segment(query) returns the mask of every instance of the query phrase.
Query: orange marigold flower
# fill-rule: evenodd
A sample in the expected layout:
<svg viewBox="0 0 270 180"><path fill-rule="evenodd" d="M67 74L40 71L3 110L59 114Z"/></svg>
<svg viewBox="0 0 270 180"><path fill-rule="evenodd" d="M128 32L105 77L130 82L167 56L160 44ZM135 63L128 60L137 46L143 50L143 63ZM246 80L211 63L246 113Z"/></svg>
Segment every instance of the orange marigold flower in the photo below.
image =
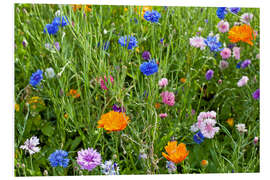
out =
<svg viewBox="0 0 270 180"><path fill-rule="evenodd" d="M180 163L188 156L189 152L188 150L187 152L186 145L183 143L181 143L177 145L177 141L169 141L167 146L165 146L165 149L168 154L168 156L166 153L162 152L162 154L166 159L175 163L176 164Z"/></svg>
<svg viewBox="0 0 270 180"><path fill-rule="evenodd" d="M92 5L86 5L82 6L84 5L75 4L73 6L72 4L73 11L76 12L77 10L81 10L83 8L86 14L86 12L91 12L92 11L91 6Z"/></svg>
<svg viewBox="0 0 270 180"><path fill-rule="evenodd" d="M161 105L160 103L156 103L155 106L156 109L159 109Z"/></svg>
<svg viewBox="0 0 270 180"><path fill-rule="evenodd" d="M66 112L64 115L65 120L66 119L68 118L68 114Z"/></svg>
<svg viewBox="0 0 270 180"><path fill-rule="evenodd" d="M102 115L100 120L98 122L98 127L96 128L103 128L108 131L110 132L113 131L120 131L126 128L127 125L129 121L129 117L123 112L119 112L111 111L107 113Z"/></svg>
<svg viewBox="0 0 270 180"><path fill-rule="evenodd" d="M182 78L181 77L180 82L185 83L186 82L186 78Z"/></svg>
<svg viewBox="0 0 270 180"><path fill-rule="evenodd" d="M233 118L229 118L226 122L227 122L229 126L233 127L234 123L234 119Z"/></svg>
<svg viewBox="0 0 270 180"><path fill-rule="evenodd" d="M70 95L74 98L79 98L80 96L81 95L77 92L78 91L74 89L70 89L69 93L67 94Z"/></svg>
<svg viewBox="0 0 270 180"><path fill-rule="evenodd" d="M208 161L206 160L202 160L201 163L202 168L203 167L207 167L208 163Z"/></svg>
<svg viewBox="0 0 270 180"><path fill-rule="evenodd" d="M235 26L230 29L228 38L230 39L230 42L236 43L240 41L247 43L251 45L253 45L252 39L253 40L255 40L256 36L255 32L253 30L250 25L244 24L245 25Z"/></svg>

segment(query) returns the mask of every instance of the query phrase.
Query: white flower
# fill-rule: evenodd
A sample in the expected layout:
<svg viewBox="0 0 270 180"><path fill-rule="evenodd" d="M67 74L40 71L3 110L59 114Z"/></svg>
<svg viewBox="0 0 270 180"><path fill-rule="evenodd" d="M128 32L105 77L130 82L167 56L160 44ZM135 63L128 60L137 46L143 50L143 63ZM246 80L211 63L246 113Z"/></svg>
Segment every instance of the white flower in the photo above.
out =
<svg viewBox="0 0 270 180"><path fill-rule="evenodd" d="M59 10L58 9L55 13L56 18L57 17L61 15L61 11Z"/></svg>
<svg viewBox="0 0 270 180"><path fill-rule="evenodd" d="M247 132L247 129L245 128L245 124L237 124L236 126L237 130L241 133Z"/></svg>
<svg viewBox="0 0 270 180"><path fill-rule="evenodd" d="M199 129L197 123L193 124L190 128L191 131L193 132L197 132Z"/></svg>
<svg viewBox="0 0 270 180"><path fill-rule="evenodd" d="M105 29L104 30L104 34L107 34L108 31Z"/></svg>
<svg viewBox="0 0 270 180"><path fill-rule="evenodd" d="M39 144L39 139L35 136L31 137L30 139L31 140L27 139L24 144L25 145L21 145L20 148L26 150L27 152L28 150L31 156L33 154L40 151L40 148L39 147L35 147Z"/></svg>
<svg viewBox="0 0 270 180"><path fill-rule="evenodd" d="M206 45L204 41L204 38L200 36L195 36L189 39L190 43L190 45L194 47L199 48L202 50L205 49Z"/></svg>
<svg viewBox="0 0 270 180"><path fill-rule="evenodd" d="M45 76L48 78L53 78L55 75L54 69L50 67L51 68L47 68L45 71Z"/></svg>
<svg viewBox="0 0 270 180"><path fill-rule="evenodd" d="M200 128L200 130L203 135L205 138L209 138L210 139L214 137L215 133L217 133L219 131L219 127L214 127L216 123L216 121L217 120L213 119L208 118L210 119L206 119L201 123Z"/></svg>
<svg viewBox="0 0 270 180"><path fill-rule="evenodd" d="M114 162L110 160L109 161L105 161L105 163L100 165L100 166L102 169L102 173L106 175L119 175L119 168L117 164L116 163L112 163Z"/></svg>

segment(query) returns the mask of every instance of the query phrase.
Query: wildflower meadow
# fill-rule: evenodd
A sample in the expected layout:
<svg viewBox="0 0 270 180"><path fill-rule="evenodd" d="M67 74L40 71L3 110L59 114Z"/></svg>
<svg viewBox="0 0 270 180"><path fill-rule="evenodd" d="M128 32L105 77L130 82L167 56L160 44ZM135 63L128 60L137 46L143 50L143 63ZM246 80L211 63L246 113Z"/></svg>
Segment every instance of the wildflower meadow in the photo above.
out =
<svg viewBox="0 0 270 180"><path fill-rule="evenodd" d="M239 173L260 172L260 27L260 8L224 7L187 7L139 6L32 4L14 4L14 68L15 74L14 97L15 101L14 146L14 176L66 176L99 175L226 173Z"/></svg>

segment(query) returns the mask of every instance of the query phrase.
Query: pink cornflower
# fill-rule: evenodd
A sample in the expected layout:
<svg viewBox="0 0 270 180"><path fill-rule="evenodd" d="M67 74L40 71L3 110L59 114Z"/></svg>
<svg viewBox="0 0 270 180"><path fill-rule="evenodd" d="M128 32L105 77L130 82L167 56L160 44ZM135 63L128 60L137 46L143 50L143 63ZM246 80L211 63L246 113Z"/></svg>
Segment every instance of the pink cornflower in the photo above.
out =
<svg viewBox="0 0 270 180"><path fill-rule="evenodd" d="M168 84L168 79L166 78L162 78L161 81L160 79L158 83L160 87L166 87Z"/></svg>
<svg viewBox="0 0 270 180"><path fill-rule="evenodd" d="M36 146L40 144L39 141L39 139L35 136L34 136L32 137L31 138L26 140L24 144L25 145L21 145L20 148L25 150L29 152L30 156L31 155L35 153L40 151L40 148Z"/></svg>
<svg viewBox="0 0 270 180"><path fill-rule="evenodd" d="M219 127L214 127L216 123L216 121L217 120L213 119L208 118L210 119L206 119L201 123L200 128L200 130L203 135L205 138L209 138L210 139L214 137L215 133L217 133L219 131Z"/></svg>
<svg viewBox="0 0 270 180"><path fill-rule="evenodd" d="M225 48L220 52L220 56L221 55L223 59L228 59L231 55L231 50L229 48Z"/></svg>
<svg viewBox="0 0 270 180"><path fill-rule="evenodd" d="M162 113L158 115L160 116L158 117L162 118L166 118L167 117L167 113Z"/></svg>
<svg viewBox="0 0 270 180"><path fill-rule="evenodd" d="M245 13L241 15L241 17L240 21L246 24L249 24L253 17L253 14L249 13Z"/></svg>
<svg viewBox="0 0 270 180"><path fill-rule="evenodd" d="M242 76L242 78L238 81L237 85L238 87L242 87L242 86L246 85L249 79L247 76Z"/></svg>
<svg viewBox="0 0 270 180"><path fill-rule="evenodd" d="M189 39L190 41L190 45L197 48L200 48L201 50L205 49L206 45L204 41L204 38L200 36L196 36L194 37L193 37Z"/></svg>
<svg viewBox="0 0 270 180"><path fill-rule="evenodd" d="M107 90L108 89L107 86L105 85L105 82L108 83L108 80L107 79L106 76L104 76L104 80L103 80L103 78L100 78L100 85L102 89ZM114 80L112 76L110 76L110 80L112 85ZM106 81L104 82L104 80Z"/></svg>
<svg viewBox="0 0 270 180"><path fill-rule="evenodd" d="M240 59L240 47L234 47L233 50L233 57L238 60Z"/></svg>
<svg viewBox="0 0 270 180"><path fill-rule="evenodd" d="M168 104L166 105L173 106L175 103L175 97L173 92L171 92L165 91L167 92L163 92L160 94L162 97L162 99L163 103Z"/></svg>
<svg viewBox="0 0 270 180"><path fill-rule="evenodd" d="M229 23L223 20L221 20L218 24L217 26L219 31L219 32L224 33L229 31Z"/></svg>

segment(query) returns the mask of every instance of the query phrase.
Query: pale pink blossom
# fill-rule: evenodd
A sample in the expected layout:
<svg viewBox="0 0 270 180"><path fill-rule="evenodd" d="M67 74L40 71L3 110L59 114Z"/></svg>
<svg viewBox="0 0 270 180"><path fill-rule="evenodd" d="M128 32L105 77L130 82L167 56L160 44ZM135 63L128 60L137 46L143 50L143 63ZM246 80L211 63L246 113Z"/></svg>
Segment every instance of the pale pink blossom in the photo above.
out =
<svg viewBox="0 0 270 180"><path fill-rule="evenodd" d="M231 50L229 48L225 48L220 52L220 56L221 55L223 59L228 59L231 55Z"/></svg>
<svg viewBox="0 0 270 180"><path fill-rule="evenodd" d="M216 120L214 119L212 119L208 118L210 119L206 119L201 123L200 127L201 125L200 130L201 132L205 138L209 138L210 139L214 137L215 133L217 133L219 131L219 127L215 127L216 123Z"/></svg>
<svg viewBox="0 0 270 180"><path fill-rule="evenodd" d="M237 130L241 133L247 132L247 129L245 128L245 124L237 124L236 126Z"/></svg>
<svg viewBox="0 0 270 180"><path fill-rule="evenodd" d="M190 41L190 45L197 48L200 48L201 50L205 49L206 45L204 41L204 38L200 36L196 36L194 37L193 37L189 39Z"/></svg>
<svg viewBox="0 0 270 180"><path fill-rule="evenodd" d="M233 50L233 57L238 60L240 59L240 47L234 47Z"/></svg>
<svg viewBox="0 0 270 180"><path fill-rule="evenodd" d="M175 103L175 97L173 92L170 92L167 91L163 92L160 94L162 98L163 103L168 104L166 105L173 106Z"/></svg>
<svg viewBox="0 0 270 180"><path fill-rule="evenodd" d="M237 85L238 87L242 87L242 86L246 85L249 79L247 76L242 76L242 78L238 81Z"/></svg>
<svg viewBox="0 0 270 180"><path fill-rule="evenodd" d="M168 79L166 78L162 78L161 81L160 79L158 83L160 87L166 87L168 84Z"/></svg>
<svg viewBox="0 0 270 180"><path fill-rule="evenodd" d="M26 140L24 144L25 145L21 145L20 148L25 150L29 152L30 154L31 155L35 153L40 151L40 148L35 146L39 145L39 139L35 136L34 136L32 137L31 138Z"/></svg>
<svg viewBox="0 0 270 180"><path fill-rule="evenodd" d="M251 13L245 13L241 15L240 21L246 24L249 24L253 17L253 14Z"/></svg>
<svg viewBox="0 0 270 180"><path fill-rule="evenodd" d="M227 21L221 20L218 24L217 26L219 31L219 32L224 33L229 31L229 23Z"/></svg>

